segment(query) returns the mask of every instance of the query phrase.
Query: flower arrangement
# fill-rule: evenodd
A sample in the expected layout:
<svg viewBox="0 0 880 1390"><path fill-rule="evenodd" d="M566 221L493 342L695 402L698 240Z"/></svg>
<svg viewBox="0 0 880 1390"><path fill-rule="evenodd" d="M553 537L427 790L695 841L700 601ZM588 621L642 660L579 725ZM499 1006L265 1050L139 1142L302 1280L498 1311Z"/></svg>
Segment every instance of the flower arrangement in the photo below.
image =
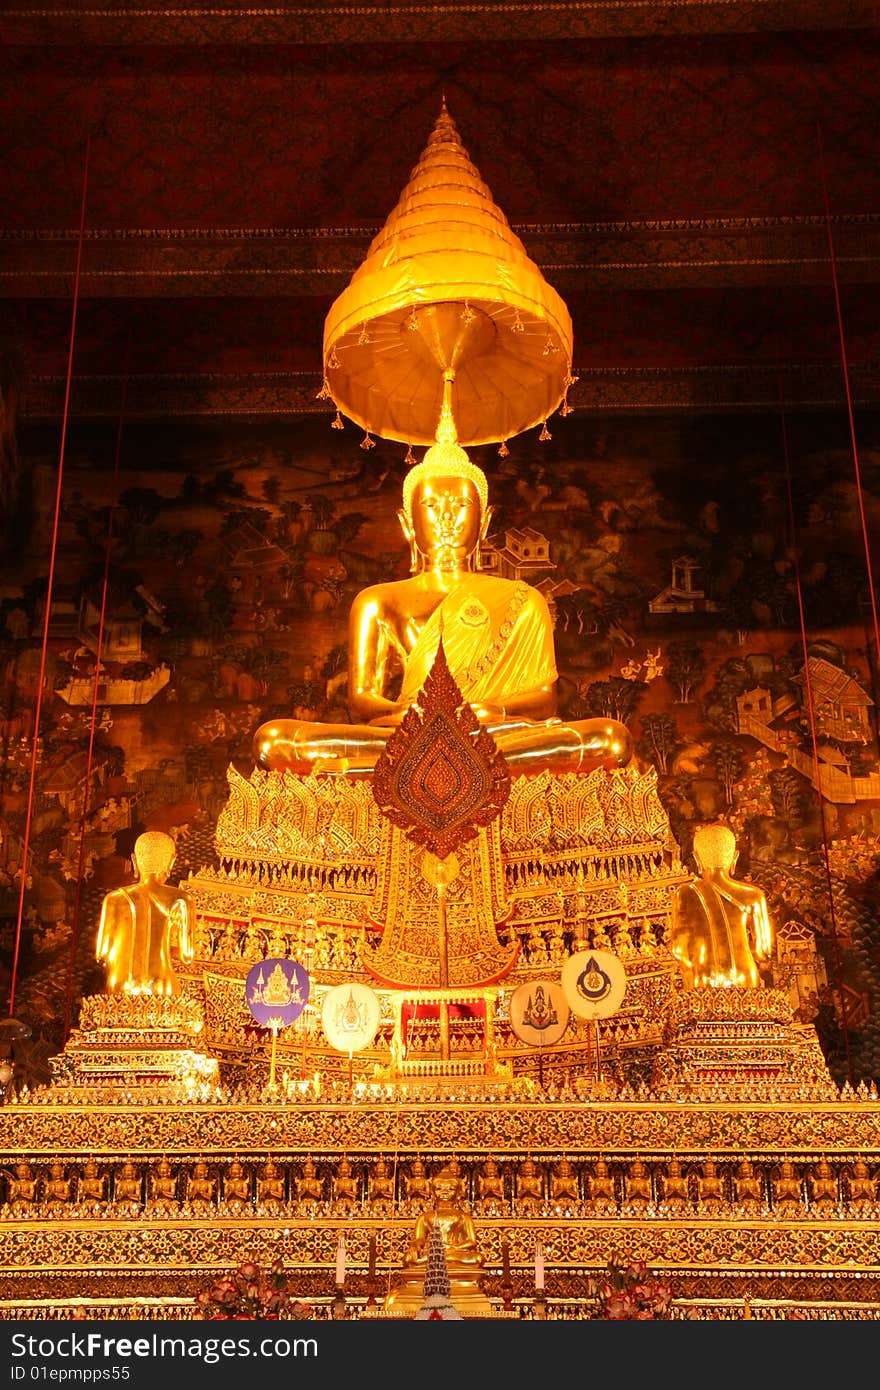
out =
<svg viewBox="0 0 880 1390"><path fill-rule="evenodd" d="M671 1288L649 1272L645 1264L640 1261L624 1266L612 1260L602 1274L590 1281L590 1292L598 1298L597 1318L612 1320L663 1320L668 1319L672 1296Z"/></svg>
<svg viewBox="0 0 880 1390"><path fill-rule="evenodd" d="M233 1273L220 1276L211 1286L196 1295L195 1302L203 1318L209 1320L293 1319L302 1320L310 1317L312 1312L310 1305L294 1297L289 1291L287 1275L280 1258L266 1269L250 1261L242 1262Z"/></svg>

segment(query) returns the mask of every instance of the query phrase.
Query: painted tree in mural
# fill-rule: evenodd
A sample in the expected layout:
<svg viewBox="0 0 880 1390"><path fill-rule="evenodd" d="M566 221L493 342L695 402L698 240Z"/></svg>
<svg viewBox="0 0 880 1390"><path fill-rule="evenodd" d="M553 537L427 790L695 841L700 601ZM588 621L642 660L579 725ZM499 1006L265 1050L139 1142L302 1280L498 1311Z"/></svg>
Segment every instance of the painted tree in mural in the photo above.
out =
<svg viewBox="0 0 880 1390"><path fill-rule="evenodd" d="M701 648L694 643L685 641L674 641L668 644L667 657L666 676L675 693L677 703L686 703L690 701L703 679L706 669L706 661Z"/></svg>
<svg viewBox="0 0 880 1390"><path fill-rule="evenodd" d="M627 724L634 714L640 697L646 688L644 682L627 680L621 677L612 677L605 681L594 682L589 685L585 693L585 705L589 715L612 718Z"/></svg>
<svg viewBox="0 0 880 1390"><path fill-rule="evenodd" d="M665 774L668 770L669 758L679 740L678 730L675 720L665 714L650 713L640 717L642 736L637 745L637 751L644 760L653 764L661 772Z"/></svg>
<svg viewBox="0 0 880 1390"><path fill-rule="evenodd" d="M715 741L710 748L710 755L719 781L724 791L725 799L729 807L733 801L734 785L744 770L745 760L741 747L735 740L724 738Z"/></svg>

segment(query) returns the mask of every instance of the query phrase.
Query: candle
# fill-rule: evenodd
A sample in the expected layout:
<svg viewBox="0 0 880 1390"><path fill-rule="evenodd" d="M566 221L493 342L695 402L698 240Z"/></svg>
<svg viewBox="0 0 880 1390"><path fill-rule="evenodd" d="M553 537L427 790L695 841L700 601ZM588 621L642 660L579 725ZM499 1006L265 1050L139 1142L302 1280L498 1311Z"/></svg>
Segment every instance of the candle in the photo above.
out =
<svg viewBox="0 0 880 1390"><path fill-rule="evenodd" d="M542 1292L544 1288L544 1257L542 1244L537 1241L535 1249L535 1289Z"/></svg>
<svg viewBox="0 0 880 1390"><path fill-rule="evenodd" d="M345 1239L344 1235L340 1235L337 1249L335 1282L337 1286L342 1286L345 1280L346 1264L346 1256Z"/></svg>

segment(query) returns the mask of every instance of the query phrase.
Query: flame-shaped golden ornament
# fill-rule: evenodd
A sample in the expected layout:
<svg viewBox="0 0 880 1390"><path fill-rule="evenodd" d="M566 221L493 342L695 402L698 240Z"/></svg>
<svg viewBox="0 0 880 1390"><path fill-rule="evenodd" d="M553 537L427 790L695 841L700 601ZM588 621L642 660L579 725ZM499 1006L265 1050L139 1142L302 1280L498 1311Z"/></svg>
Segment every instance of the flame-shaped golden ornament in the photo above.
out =
<svg viewBox="0 0 880 1390"><path fill-rule="evenodd" d="M444 103L428 143L399 200L346 289L333 304L325 320L323 351L324 373L335 405L369 433L409 444L432 444L435 439L446 382L452 383L451 406L460 445L503 441L543 421L563 402L571 377L572 325L566 305L531 260L470 159Z"/></svg>

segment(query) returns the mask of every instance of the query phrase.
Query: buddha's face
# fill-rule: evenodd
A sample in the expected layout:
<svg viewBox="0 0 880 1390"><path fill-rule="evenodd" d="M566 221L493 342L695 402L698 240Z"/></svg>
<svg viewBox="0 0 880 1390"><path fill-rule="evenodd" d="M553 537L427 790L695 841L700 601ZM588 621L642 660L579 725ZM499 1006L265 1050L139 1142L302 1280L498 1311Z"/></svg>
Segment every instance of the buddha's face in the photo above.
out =
<svg viewBox="0 0 880 1390"><path fill-rule="evenodd" d="M413 539L419 551L435 563L456 567L465 563L475 550L480 539L483 517L480 498L475 486L468 478L452 477L428 477L413 490L411 505L411 522Z"/></svg>

